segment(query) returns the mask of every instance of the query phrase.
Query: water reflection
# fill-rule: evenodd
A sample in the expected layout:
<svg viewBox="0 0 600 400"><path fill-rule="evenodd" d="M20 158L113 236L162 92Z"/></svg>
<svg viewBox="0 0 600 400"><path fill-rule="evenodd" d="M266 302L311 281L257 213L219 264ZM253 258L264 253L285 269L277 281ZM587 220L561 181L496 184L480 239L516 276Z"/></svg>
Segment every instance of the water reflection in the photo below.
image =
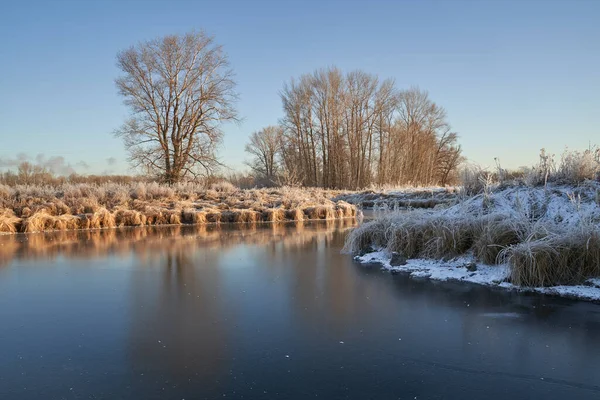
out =
<svg viewBox="0 0 600 400"><path fill-rule="evenodd" d="M340 252L350 221L240 226L186 226L6 236L0 238L0 252L4 266L0 271L0 305L4 315L0 327L0 398L36 399L41 398L248 398L482 398L499 398L592 399L600 395L600 373L596 367L600 361L600 306L539 295L501 291L463 283L421 281L381 272L378 266L362 267Z"/></svg>
<svg viewBox="0 0 600 400"><path fill-rule="evenodd" d="M267 244L280 242L287 249L301 247L307 241L311 241L317 236L330 234L336 230L350 228L357 224L353 219L344 220L293 222L265 224L181 225L134 228L123 228L99 230L84 230L62 231L31 234L0 235L0 267L7 266L12 260L22 260L37 259L50 260L59 257L78 259L88 259L101 258L110 255L125 256L132 252L139 257L151 257L154 253L164 251L165 244L170 248L179 247L193 250L195 244L201 243L203 247L216 248L230 247L241 243L252 244ZM288 234L293 230L294 234Z"/></svg>

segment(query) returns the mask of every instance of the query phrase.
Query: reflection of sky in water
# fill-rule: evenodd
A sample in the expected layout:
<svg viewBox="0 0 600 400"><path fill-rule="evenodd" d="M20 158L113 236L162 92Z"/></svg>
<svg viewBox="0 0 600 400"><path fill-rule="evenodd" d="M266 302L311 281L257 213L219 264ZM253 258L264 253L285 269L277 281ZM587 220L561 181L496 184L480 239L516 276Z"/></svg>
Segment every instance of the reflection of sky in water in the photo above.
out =
<svg viewBox="0 0 600 400"><path fill-rule="evenodd" d="M339 253L346 232L335 224L307 224L301 227L265 225L243 230L236 228L168 228L144 233L137 230L86 232L61 237L33 237L25 243L22 237L0 238L0 254L5 263L0 270L0 344L0 398L67 398L75 392L73 398L214 398L219 397L274 398L340 397L361 398L480 398L483 392L487 398L598 398L600 351L600 310L597 305L528 294L498 291L459 283L418 281L355 265L349 256Z"/></svg>

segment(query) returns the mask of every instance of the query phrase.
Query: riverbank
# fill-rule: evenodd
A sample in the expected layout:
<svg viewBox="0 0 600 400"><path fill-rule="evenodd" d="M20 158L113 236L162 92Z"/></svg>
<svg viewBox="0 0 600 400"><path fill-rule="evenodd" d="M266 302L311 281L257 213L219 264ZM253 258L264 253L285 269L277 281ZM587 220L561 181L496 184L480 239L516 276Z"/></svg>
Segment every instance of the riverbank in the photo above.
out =
<svg viewBox="0 0 600 400"><path fill-rule="evenodd" d="M355 229L347 238L345 250L357 255L358 261L365 263L378 262L391 271L406 272L416 277L440 280L452 279L521 290L530 290L600 301L600 209L598 205L600 197L600 185L596 182L587 182L578 186L554 185L539 187L517 185L489 188L483 193L460 201L450 208L385 214Z"/></svg>
<svg viewBox="0 0 600 400"><path fill-rule="evenodd" d="M429 209L441 206L450 206L457 202L460 191L460 187L407 187L403 188L387 188L372 189L355 192L348 192L337 195L333 200L341 200L355 205L361 208L384 211L389 210L416 209L418 208Z"/></svg>
<svg viewBox="0 0 600 400"><path fill-rule="evenodd" d="M392 265L393 254L383 250L354 257L359 262L366 265L377 264L392 273L405 273L416 279L429 279L437 281L459 281L510 290L529 292L535 292L550 295L554 295L569 298L600 302L600 278L591 278L578 285L562 285L543 287L528 287L515 285L509 282L508 278L510 273L508 265L488 265L475 263L474 259L470 257L465 257L444 261L421 259L414 259L406 260L406 265Z"/></svg>
<svg viewBox="0 0 600 400"><path fill-rule="evenodd" d="M191 184L168 186L152 183L116 184L109 183L100 185L82 184L68 184L53 186L32 186L0 187L0 233L36 232L110 228L126 226L142 226L223 223L247 223L315 220L331 220L358 217L357 207L342 200L329 200L340 192L317 189L302 189L285 187L274 189L253 189L243 190L227 184L217 185L207 189Z"/></svg>

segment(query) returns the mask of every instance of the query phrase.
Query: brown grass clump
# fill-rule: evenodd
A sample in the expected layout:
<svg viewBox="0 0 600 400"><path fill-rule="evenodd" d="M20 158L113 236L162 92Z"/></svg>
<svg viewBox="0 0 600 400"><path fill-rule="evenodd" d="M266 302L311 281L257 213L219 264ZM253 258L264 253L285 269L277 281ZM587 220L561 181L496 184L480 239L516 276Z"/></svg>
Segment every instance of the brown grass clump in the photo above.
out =
<svg viewBox="0 0 600 400"><path fill-rule="evenodd" d="M547 237L542 239L528 241L512 246L501 253L504 260L511 266L510 271L510 279L513 284L523 286L548 286L556 284L565 280L564 271L564 257L565 251L560 251L556 238Z"/></svg>
<svg viewBox="0 0 600 400"><path fill-rule="evenodd" d="M23 221L22 228L23 232L40 232L53 229L54 225L54 218L44 209L37 211L31 216Z"/></svg>
<svg viewBox="0 0 600 400"><path fill-rule="evenodd" d="M224 210L221 212L221 217L220 222L225 223L233 223L234 221L234 211Z"/></svg>
<svg viewBox="0 0 600 400"><path fill-rule="evenodd" d="M21 218L16 217L13 211L8 209L4 209L0 211L0 233L14 233L18 232L18 228L20 227L21 222Z"/></svg>
<svg viewBox="0 0 600 400"><path fill-rule="evenodd" d="M174 211L176 212L171 212L169 216L169 223L172 225L179 225L182 223L181 220L181 214L182 213Z"/></svg>
<svg viewBox="0 0 600 400"><path fill-rule="evenodd" d="M308 219L320 219L324 220L331 219L335 219L336 217L335 209L331 206L316 206L310 207L305 209L304 212Z"/></svg>
<svg viewBox="0 0 600 400"><path fill-rule="evenodd" d="M263 210L262 216L262 220L266 222L280 222L285 220L285 210L281 208L271 208L264 211Z"/></svg>
<svg viewBox="0 0 600 400"><path fill-rule="evenodd" d="M541 238L529 237L523 242L505 249L500 253L499 257L510 266L510 279L513 284L524 286L547 286L576 284L584 282L587 278L600 276L600 229L590 224L569 235L550 234Z"/></svg>
<svg viewBox="0 0 600 400"><path fill-rule="evenodd" d="M340 215L339 218L349 217L353 217L356 216L356 207L344 201L338 201L336 204L336 210L342 212L337 215Z"/></svg>
<svg viewBox="0 0 600 400"><path fill-rule="evenodd" d="M69 214L66 214L54 217L54 225L53 230L73 230L78 229L80 225L78 217Z"/></svg>
<svg viewBox="0 0 600 400"><path fill-rule="evenodd" d="M476 235L476 223L466 218L431 218L425 226L422 233L422 237L424 244L422 252L425 257L430 258L449 258L464 254L473 246L473 241Z"/></svg>
<svg viewBox="0 0 600 400"><path fill-rule="evenodd" d="M220 223L221 221L221 212L212 210L212 211L206 213L206 221L212 223Z"/></svg>
<svg viewBox="0 0 600 400"><path fill-rule="evenodd" d="M526 221L517 219L506 215L493 215L482 221L475 239L473 246L475 257L480 261L486 264L495 264L501 251L507 247L519 243L527 234L527 226Z"/></svg>
<svg viewBox="0 0 600 400"><path fill-rule="evenodd" d="M92 214L90 220L90 228L94 229L105 228L112 228L116 226L115 218L106 208L100 207L97 211Z"/></svg>
<svg viewBox="0 0 600 400"><path fill-rule="evenodd" d="M378 219L363 224L354 229L351 234L347 236L343 251L352 254L356 254L376 248L384 248L388 243L388 239L386 235L387 231L387 222L382 219Z"/></svg>
<svg viewBox="0 0 600 400"><path fill-rule="evenodd" d="M240 223L254 223L260 220L260 218L261 214L253 210L234 210L233 213L233 222Z"/></svg>
<svg viewBox="0 0 600 400"><path fill-rule="evenodd" d="M78 216L79 224L78 228L81 229L91 229L91 225L92 215L94 214L79 214Z"/></svg>
<svg viewBox="0 0 600 400"><path fill-rule="evenodd" d="M295 209L290 209L285 211L285 218L286 220L295 221L303 221L305 218L303 210L299 208L293 208Z"/></svg>
<svg viewBox="0 0 600 400"><path fill-rule="evenodd" d="M145 225L146 221L146 217L138 211L132 210L117 210L114 214L115 223L117 227L128 226L140 226Z"/></svg>
<svg viewBox="0 0 600 400"><path fill-rule="evenodd" d="M182 222L186 224L203 224L207 222L207 217L206 219L207 213L204 211L199 211L192 208L187 208L182 211Z"/></svg>

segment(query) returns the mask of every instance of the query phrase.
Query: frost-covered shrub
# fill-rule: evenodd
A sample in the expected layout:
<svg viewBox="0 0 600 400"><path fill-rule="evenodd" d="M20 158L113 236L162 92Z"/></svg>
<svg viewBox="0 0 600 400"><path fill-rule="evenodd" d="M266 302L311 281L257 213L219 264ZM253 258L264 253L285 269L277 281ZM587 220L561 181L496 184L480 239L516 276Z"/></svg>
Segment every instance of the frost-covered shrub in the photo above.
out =
<svg viewBox="0 0 600 400"><path fill-rule="evenodd" d="M582 152L565 150L562 156L560 165L553 177L553 180L562 182L576 184L588 180L595 180L597 177L600 170L600 165L598 161L598 151L586 150Z"/></svg>
<svg viewBox="0 0 600 400"><path fill-rule="evenodd" d="M238 190L237 189L232 183L222 180L224 181L216 182L210 185L210 189L213 190L217 192L226 193L232 193Z"/></svg>

